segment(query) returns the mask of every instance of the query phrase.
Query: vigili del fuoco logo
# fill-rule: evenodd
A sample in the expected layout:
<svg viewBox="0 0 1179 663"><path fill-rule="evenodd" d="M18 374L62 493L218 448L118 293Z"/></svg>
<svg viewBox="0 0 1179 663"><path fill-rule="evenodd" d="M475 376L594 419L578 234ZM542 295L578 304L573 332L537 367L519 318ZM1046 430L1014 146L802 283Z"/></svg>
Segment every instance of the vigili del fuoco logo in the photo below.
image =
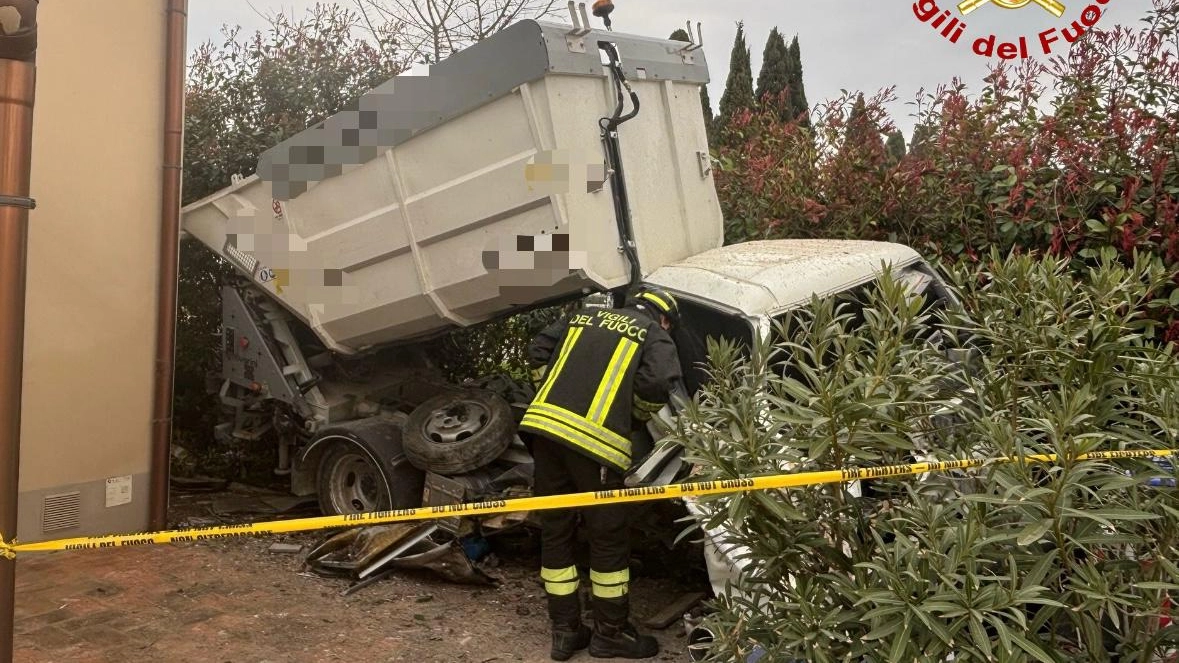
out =
<svg viewBox="0 0 1179 663"><path fill-rule="evenodd" d="M1052 56L1055 49L1065 50L1096 25L1103 15L1102 7L1112 0L1095 0L1083 10L1076 20L1039 32L1036 36L1021 35L1017 41L1002 41L994 34L971 39L966 18L977 11L1000 9L1005 10L1046 11L1058 18L1063 18L1067 8L1061 0L962 0L951 8L945 8L935 0L920 0L913 3L913 11L917 19L933 29L943 38L953 44L971 44L974 54L986 57L997 56L1005 60L1022 59L1040 55ZM954 0L943 0L944 5L950 5Z"/></svg>

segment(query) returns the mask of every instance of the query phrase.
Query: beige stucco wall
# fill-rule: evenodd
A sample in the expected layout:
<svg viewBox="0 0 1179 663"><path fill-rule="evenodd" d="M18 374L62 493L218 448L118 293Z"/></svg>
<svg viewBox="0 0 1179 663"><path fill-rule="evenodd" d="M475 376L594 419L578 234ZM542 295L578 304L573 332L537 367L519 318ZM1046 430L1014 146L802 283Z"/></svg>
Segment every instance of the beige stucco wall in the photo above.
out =
<svg viewBox="0 0 1179 663"><path fill-rule="evenodd" d="M18 535L25 541L95 533L112 528L141 528L146 526L157 269L161 186L165 20L165 0L44 1L39 8L39 40L31 190L38 203L30 218ZM41 520L44 497L78 491L80 527L43 533ZM133 476L131 504L107 507L105 486L107 478Z"/></svg>

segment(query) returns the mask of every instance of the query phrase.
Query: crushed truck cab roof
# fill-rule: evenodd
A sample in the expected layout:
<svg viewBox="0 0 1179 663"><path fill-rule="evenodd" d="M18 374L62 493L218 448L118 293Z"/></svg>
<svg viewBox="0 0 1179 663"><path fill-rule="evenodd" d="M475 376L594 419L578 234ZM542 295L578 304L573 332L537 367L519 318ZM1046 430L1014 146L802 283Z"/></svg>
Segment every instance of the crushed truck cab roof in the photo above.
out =
<svg viewBox="0 0 1179 663"><path fill-rule="evenodd" d="M870 241L808 239L755 241L716 248L659 268L646 278L648 282L734 309L750 317L771 314L803 304L813 295L824 296L842 291L868 281L881 273L882 265L886 263L898 269L921 261L919 254L911 248L900 244Z"/></svg>

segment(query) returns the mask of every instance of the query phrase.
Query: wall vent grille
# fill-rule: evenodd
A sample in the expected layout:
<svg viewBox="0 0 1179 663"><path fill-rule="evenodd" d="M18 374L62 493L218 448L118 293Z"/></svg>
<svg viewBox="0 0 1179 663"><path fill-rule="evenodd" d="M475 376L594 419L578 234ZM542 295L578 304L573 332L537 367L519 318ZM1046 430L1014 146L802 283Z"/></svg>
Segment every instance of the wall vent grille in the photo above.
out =
<svg viewBox="0 0 1179 663"><path fill-rule="evenodd" d="M78 527L80 523L80 493L76 492L66 493L46 496L43 501L42 520L42 532L48 532Z"/></svg>

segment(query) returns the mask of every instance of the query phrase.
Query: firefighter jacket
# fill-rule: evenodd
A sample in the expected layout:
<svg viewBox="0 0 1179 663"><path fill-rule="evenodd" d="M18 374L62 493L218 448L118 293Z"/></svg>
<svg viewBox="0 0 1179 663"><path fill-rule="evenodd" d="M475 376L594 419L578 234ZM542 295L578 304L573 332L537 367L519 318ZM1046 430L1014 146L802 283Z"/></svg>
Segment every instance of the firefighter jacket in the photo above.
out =
<svg viewBox="0 0 1179 663"><path fill-rule="evenodd" d="M667 403L672 385L681 378L677 352L672 339L644 308L634 307L577 313L552 325L535 338L529 349L529 358L534 370L534 377L542 377L535 397L520 424L520 430L540 435L566 445L606 466L626 472L632 461L630 435L633 419L645 420Z"/></svg>

